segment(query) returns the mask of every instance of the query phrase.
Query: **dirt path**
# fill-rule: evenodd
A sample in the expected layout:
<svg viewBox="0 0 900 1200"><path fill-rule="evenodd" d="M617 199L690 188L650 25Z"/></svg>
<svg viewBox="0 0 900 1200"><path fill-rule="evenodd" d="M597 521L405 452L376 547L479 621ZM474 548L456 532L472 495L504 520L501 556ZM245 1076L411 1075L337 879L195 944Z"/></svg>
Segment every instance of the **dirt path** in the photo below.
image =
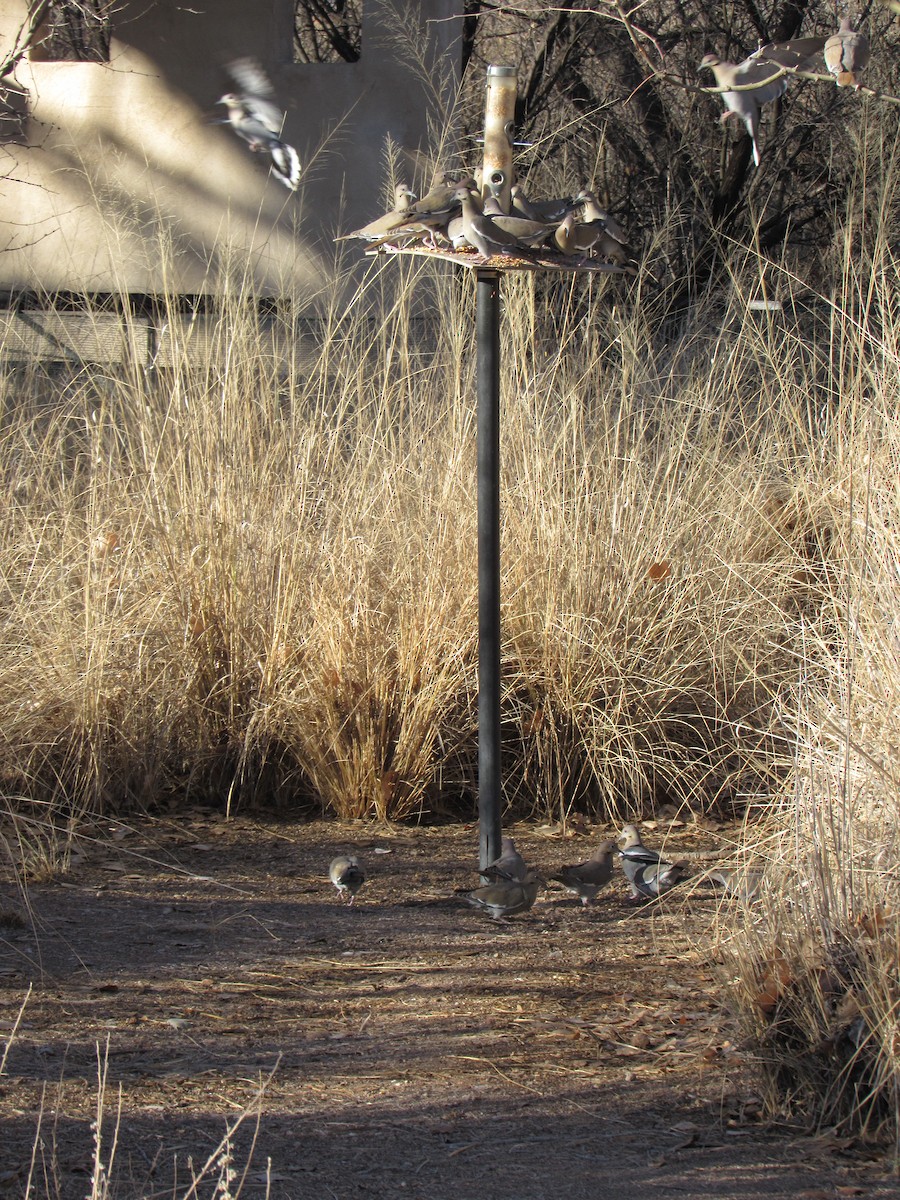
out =
<svg viewBox="0 0 900 1200"><path fill-rule="evenodd" d="M0 1079L0 1196L23 1197L41 1108L33 1196L69 1200L89 1195L99 1047L109 1044L104 1138L110 1142L122 1090L112 1197L182 1196L232 1120L247 1106L254 1110L231 1140L242 1196L286 1199L413 1196L422 1200L551 1200L651 1195L662 1198L897 1196L886 1167L836 1139L763 1128L734 1030L717 1002L722 987L712 929L715 900L699 895L635 911L619 880L586 912L563 892L548 893L532 913L499 927L461 903L453 889L474 885L475 833L458 827L375 833L367 826L299 825L195 812L172 821L108 828L65 879L29 888L34 927L0 929L0 1053L30 982L33 988ZM582 858L600 834L565 841L525 829L514 831L523 854L545 870ZM371 874L357 907L343 908L324 876L333 853L358 848ZM730 835L683 831L670 849L714 845ZM15 904L13 888L4 886L2 908ZM211 1180L197 1194L214 1194Z"/></svg>

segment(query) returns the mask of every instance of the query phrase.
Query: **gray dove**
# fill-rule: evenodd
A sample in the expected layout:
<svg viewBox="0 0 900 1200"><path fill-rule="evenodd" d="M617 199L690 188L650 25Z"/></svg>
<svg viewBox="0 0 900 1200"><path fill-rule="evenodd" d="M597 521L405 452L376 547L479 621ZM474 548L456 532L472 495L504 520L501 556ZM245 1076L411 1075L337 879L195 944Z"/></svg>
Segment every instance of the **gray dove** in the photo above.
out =
<svg viewBox="0 0 900 1200"><path fill-rule="evenodd" d="M811 70L817 65L816 60L822 52L826 42L826 38L816 37L807 37L776 43L769 43L762 46L749 57L753 59L773 62L789 70Z"/></svg>
<svg viewBox="0 0 900 1200"><path fill-rule="evenodd" d="M622 858L643 865L651 865L658 864L661 860L660 855L654 850L644 845L636 825L632 824L626 824L618 835L617 842L619 846L619 853Z"/></svg>
<svg viewBox="0 0 900 1200"><path fill-rule="evenodd" d="M571 197L566 197L543 200L530 200L520 185L514 184L510 192L513 214L537 222L545 222L553 224L563 219L567 213L573 210L576 206Z"/></svg>
<svg viewBox="0 0 900 1200"><path fill-rule="evenodd" d="M622 869L632 888L632 898L659 896L679 882L681 871L678 865L664 862L656 851L644 845L635 824L628 824L623 827L618 838Z"/></svg>
<svg viewBox="0 0 900 1200"><path fill-rule="evenodd" d="M480 212L471 190L465 187L459 187L455 194L456 201L462 206L463 233L467 242L474 247L482 256L489 258L495 255L515 253L519 246L517 238L497 225L492 217Z"/></svg>
<svg viewBox="0 0 900 1200"><path fill-rule="evenodd" d="M757 167L760 163L758 133L761 106L780 97L787 89L788 79L778 62L768 62L752 56L738 64L723 61L715 54L707 54L701 62L699 70L709 69L713 71L717 86L727 89L736 85L740 90L724 90L721 95L726 108L719 121L724 122L733 114L738 116L744 123L752 142L753 161Z"/></svg>
<svg viewBox="0 0 900 1200"><path fill-rule="evenodd" d="M554 224L543 221L535 221L524 218L515 213L509 214L505 213L497 200L493 197L488 197L484 203L483 212L492 219L493 224L513 236L523 246L537 247L549 238L554 231Z"/></svg>
<svg viewBox="0 0 900 1200"><path fill-rule="evenodd" d="M253 152L269 152L273 173L291 190L296 190L299 185L301 173L300 162L296 150L281 139L284 114L272 98L274 93L268 78L254 58L241 58L229 64L227 69L237 84L239 90L227 93L217 102L226 106L229 123L236 134L243 139Z"/></svg>
<svg viewBox="0 0 900 1200"><path fill-rule="evenodd" d="M707 872L707 878L716 883L720 884L726 894L740 899L748 903L756 898L762 886L764 876L762 871L741 867L739 868L719 868Z"/></svg>
<svg viewBox="0 0 900 1200"><path fill-rule="evenodd" d="M352 238L360 238L367 241L381 243L389 238L395 232L409 226L411 219L409 210L416 201L416 196L405 183L399 183L394 190L394 209L376 218L362 227L348 234L335 237L335 242Z"/></svg>
<svg viewBox="0 0 900 1200"><path fill-rule="evenodd" d="M347 855L340 855L333 859L329 868L329 878L336 888L341 899L345 893L349 893L349 905L353 904L357 894L365 881L365 875L362 865L356 857Z"/></svg>
<svg viewBox="0 0 900 1200"><path fill-rule="evenodd" d="M595 898L599 891L609 883L613 874L613 854L616 849L616 843L612 841L604 841L595 850L587 860L579 864L564 866L550 878L563 884L566 889L580 896L583 907L589 905Z"/></svg>
<svg viewBox="0 0 900 1200"><path fill-rule="evenodd" d="M501 853L496 859L485 867L480 873L485 878L495 882L499 882L504 880L523 881L529 873L525 861L516 849L513 839L509 837L502 837L501 842Z"/></svg>
<svg viewBox="0 0 900 1200"><path fill-rule="evenodd" d="M537 873L530 871L522 881L504 880L476 889L466 896L468 903L486 912L496 921L504 921L506 917L529 910L533 905L543 881Z"/></svg>
<svg viewBox="0 0 900 1200"><path fill-rule="evenodd" d="M838 86L853 86L857 89L860 85L856 75L867 66L870 59L870 48L868 40L864 34L853 29L850 17L846 16L842 19L838 32L827 39L824 46L824 57L827 68L835 77Z"/></svg>

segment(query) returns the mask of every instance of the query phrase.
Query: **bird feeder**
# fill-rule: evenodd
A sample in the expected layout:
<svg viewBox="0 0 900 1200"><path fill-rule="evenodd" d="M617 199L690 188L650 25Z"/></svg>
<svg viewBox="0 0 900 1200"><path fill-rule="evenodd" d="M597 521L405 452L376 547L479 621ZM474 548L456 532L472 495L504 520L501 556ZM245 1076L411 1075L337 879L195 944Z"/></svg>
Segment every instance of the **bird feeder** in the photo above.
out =
<svg viewBox="0 0 900 1200"><path fill-rule="evenodd" d="M627 273L623 267L594 261L582 255L566 255L544 250L498 254L488 258L476 253L418 244L411 246L382 246L368 253L388 252L445 259L476 271L477 464L478 543L478 740L479 862L482 870L499 855L501 839L501 749L500 698L501 690L500 579L500 288L504 272L546 270L562 272ZM513 132L517 92L515 67L491 64L487 69L483 159L481 179L483 199L493 196L507 214L510 210L510 192L514 183Z"/></svg>

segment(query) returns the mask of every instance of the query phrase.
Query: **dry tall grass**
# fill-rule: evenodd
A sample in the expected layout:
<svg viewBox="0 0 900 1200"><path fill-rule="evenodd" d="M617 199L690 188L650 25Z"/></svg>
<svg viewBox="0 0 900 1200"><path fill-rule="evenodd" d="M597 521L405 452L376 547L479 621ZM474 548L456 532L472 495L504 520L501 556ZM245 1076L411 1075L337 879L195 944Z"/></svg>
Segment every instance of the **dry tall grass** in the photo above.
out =
<svg viewBox="0 0 900 1200"><path fill-rule="evenodd" d="M817 386L822 435L798 470L804 476L803 505L815 518L820 550L809 604L795 625L790 645L795 674L777 704L796 760L746 851L767 868L760 902L745 913L735 935L736 999L759 1057L772 1109L790 1110L819 1127L834 1126L839 1136L889 1138L900 1157L900 893L897 747L900 743L900 513L897 483L900 449L896 397L900 350L897 297L898 264L889 220L893 160L876 193L862 180L849 205L841 256L843 272L835 291L827 349L834 395Z"/></svg>
<svg viewBox="0 0 900 1200"><path fill-rule="evenodd" d="M273 797L350 816L404 817L427 811L470 811L475 785L475 532L472 283L445 270L391 262L373 267L355 297L335 288L335 308L318 326L287 306L263 330L251 295L226 296L207 333L171 312L157 369L6 372L0 470L6 489L0 572L4 592L0 774L6 795L72 812L200 794L228 801ZM772 772L774 700L793 684L796 663L787 636L807 601L798 575L816 555L803 479L815 361L797 365L794 330L759 329L736 293L731 307L714 299L700 321L663 343L620 283L557 285L539 297L532 280L512 278L505 282L503 434L505 705L508 803L521 811L563 811L575 804L618 817L663 798L703 807L766 786Z"/></svg>

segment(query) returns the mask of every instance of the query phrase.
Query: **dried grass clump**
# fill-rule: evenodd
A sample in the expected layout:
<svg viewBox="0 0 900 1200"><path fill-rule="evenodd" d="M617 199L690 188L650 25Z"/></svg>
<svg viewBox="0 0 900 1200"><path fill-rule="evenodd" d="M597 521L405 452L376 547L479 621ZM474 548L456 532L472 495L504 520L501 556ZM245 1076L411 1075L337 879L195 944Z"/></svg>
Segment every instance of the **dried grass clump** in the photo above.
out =
<svg viewBox="0 0 900 1200"><path fill-rule="evenodd" d="M205 316L163 311L155 360L100 372L86 365L51 374L6 372L0 474L8 501L0 518L0 583L6 598L0 630L0 782L18 816L62 825L83 813L201 798L225 803L273 802L349 816L400 819L431 812L471 814L476 792L476 626L473 287L438 267L405 261L375 263L361 279L335 277L313 310L288 296L265 317L248 281L238 278ZM807 465L815 421L808 404L824 365L813 353L799 354L796 327L756 324L746 301L760 287L752 256L735 256L735 277L688 320L659 333L655 311L641 306L642 282L504 280L502 458L505 784L507 804L519 814L562 816L573 808L616 819L664 801L697 809L740 804L745 792L768 792L789 765L778 703L796 679L795 631L821 609L821 574L828 538Z"/></svg>
<svg viewBox="0 0 900 1200"><path fill-rule="evenodd" d="M900 796L896 755L900 739L900 575L900 508L896 483L900 444L894 401L899 363L895 263L883 244L880 258L863 263L848 257L844 294L834 310L835 352L842 392L829 414L826 443L809 467L809 491L818 497L821 527L828 529L828 547L818 568L815 606L808 605L797 628L795 682L782 696L784 723L796 748L790 787L767 813L748 850L769 860L763 902L749 911L733 942L738 1005L758 1054L771 1107L799 1112L816 1125L835 1125L843 1135L889 1139L900 1154Z"/></svg>

